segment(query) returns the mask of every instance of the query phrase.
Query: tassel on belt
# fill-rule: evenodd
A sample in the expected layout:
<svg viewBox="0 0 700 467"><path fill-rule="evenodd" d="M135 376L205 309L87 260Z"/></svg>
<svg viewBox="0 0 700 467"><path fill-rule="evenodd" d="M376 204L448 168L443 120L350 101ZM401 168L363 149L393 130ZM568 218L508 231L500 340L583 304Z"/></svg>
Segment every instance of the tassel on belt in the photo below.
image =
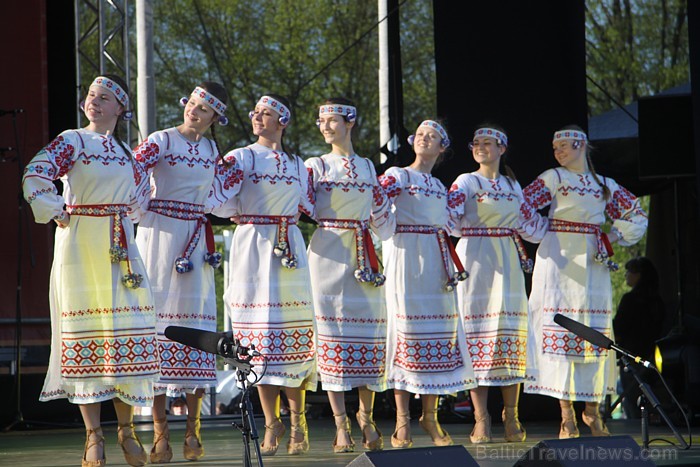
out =
<svg viewBox="0 0 700 467"><path fill-rule="evenodd" d="M384 275L379 272L379 264L378 259L369 230L369 220L339 219L318 219L318 226L322 228L334 228L339 229L354 230L356 248L357 264L357 268L354 273L356 280L362 283L372 283L376 288L384 285L386 279Z"/></svg>
<svg viewBox="0 0 700 467"><path fill-rule="evenodd" d="M278 225L277 236L277 241L273 249L273 254L277 257L281 258L281 264L288 269L295 269L298 265L298 261L297 256L291 253L290 244L288 234L288 226L296 224L296 218L293 216L278 216L256 215L240 215L237 224Z"/></svg>
<svg viewBox="0 0 700 467"><path fill-rule="evenodd" d="M132 272L129 259L128 243L126 237L122 224L129 211L128 206L124 204L99 204L95 205L68 205L66 211L73 216L106 217L112 217L112 235L109 252L110 260L113 263L126 262L128 273L122 277L121 283L128 288L135 289L139 288L143 280L143 276Z"/></svg>
<svg viewBox="0 0 700 467"><path fill-rule="evenodd" d="M470 275L464 268L455 250L453 245L444 229L427 225L405 225L399 224L396 227L395 233L434 234L437 240L443 262L444 267L448 280L445 286L445 290L449 292L455 290L458 281L466 280ZM457 271L453 274L450 273L450 258L454 264Z"/></svg>
<svg viewBox="0 0 700 467"><path fill-rule="evenodd" d="M521 269L527 273L532 273L533 269L533 261L528 256L523 242L520 236L515 229L502 227L470 227L470 228L461 228L461 235L464 237L474 236L489 237L511 237L515 245L519 258Z"/></svg>
<svg viewBox="0 0 700 467"><path fill-rule="evenodd" d="M574 222L553 218L549 220L549 231L583 234L592 234L596 236L597 253L593 256L595 261L604 265L611 271L618 271L619 265L610 259L614 254L612 246L605 232L603 232L599 225L595 224Z"/></svg>
<svg viewBox="0 0 700 467"><path fill-rule="evenodd" d="M175 262L175 270L179 273L185 273L192 270L193 264L190 259L201 238L202 225L204 228L207 250L204 256L204 261L209 264L214 268L218 268L222 263L222 254L216 251L213 230L211 224L205 215L203 205L171 200L157 199L152 199L149 204L149 210L160 215L181 220L197 221L197 224L192 235L189 240L181 257L177 258Z"/></svg>

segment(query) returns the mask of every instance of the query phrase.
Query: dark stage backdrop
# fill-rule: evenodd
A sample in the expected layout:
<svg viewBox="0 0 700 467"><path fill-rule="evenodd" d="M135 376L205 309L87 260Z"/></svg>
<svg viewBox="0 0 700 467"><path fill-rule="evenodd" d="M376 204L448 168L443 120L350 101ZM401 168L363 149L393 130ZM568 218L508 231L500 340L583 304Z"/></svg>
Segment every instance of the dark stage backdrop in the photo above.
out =
<svg viewBox="0 0 700 467"><path fill-rule="evenodd" d="M524 188L540 173L556 164L551 147L552 133L566 124L575 123L586 129L587 115L585 68L585 21L583 0L522 2L517 0L495 0L487 2L460 2L434 1L438 117L445 118L452 141L453 157L435 170L435 174L449 187L457 175L477 168L466 145L472 138L474 127L484 121L492 121L504 127L509 137L508 161Z"/></svg>

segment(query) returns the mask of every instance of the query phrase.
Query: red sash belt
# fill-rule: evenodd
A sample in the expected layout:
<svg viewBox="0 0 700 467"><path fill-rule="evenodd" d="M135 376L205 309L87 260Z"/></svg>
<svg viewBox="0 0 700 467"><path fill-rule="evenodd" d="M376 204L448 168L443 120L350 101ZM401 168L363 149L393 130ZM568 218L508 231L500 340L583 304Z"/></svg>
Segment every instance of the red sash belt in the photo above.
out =
<svg viewBox="0 0 700 467"><path fill-rule="evenodd" d="M298 264L297 256L291 253L290 244L288 234L288 226L296 224L296 220L295 216L278 216L256 215L240 215L237 224L278 225L277 236L277 241L274 247L273 252L275 256L281 258L281 264L288 269L295 269Z"/></svg>
<svg viewBox="0 0 700 467"><path fill-rule="evenodd" d="M574 222L553 218L549 220L549 231L582 234L592 234L596 236L597 252L594 257L595 261L605 265L610 271L616 271L620 268L618 264L609 259L614 255L612 246L605 232L603 232L599 225L595 224Z"/></svg>
<svg viewBox="0 0 700 467"><path fill-rule="evenodd" d="M96 217L112 217L112 235L109 253L111 263L126 262L128 273L122 277L122 282L126 287L135 289L139 287L143 279L143 275L133 273L130 266L128 244L121 220L128 215L129 209L127 205L123 204L100 204L96 205L67 205L67 211L70 215Z"/></svg>
<svg viewBox="0 0 700 467"><path fill-rule="evenodd" d="M454 290L458 281L465 280L470 276L465 270L455 250L453 245L444 229L433 226L425 225L407 225L397 224L395 232L399 233L428 234L435 235L440 251L443 262L444 269L448 278L445 288L448 292ZM450 273L450 258L454 264L457 272L453 274Z"/></svg>
<svg viewBox="0 0 700 467"><path fill-rule="evenodd" d="M489 237L511 237L515 245L518 254L521 267L522 270L527 273L532 273L533 269L533 261L528 258L522 239L515 229L500 227L472 227L470 228L461 228L461 235L464 237L474 236Z"/></svg>
<svg viewBox="0 0 700 467"><path fill-rule="evenodd" d="M220 266L222 257L220 253L216 252L213 230L211 224L208 219L204 214L204 205L171 200L152 199L149 204L149 210L160 215L172 218L197 222L195 229L186 246L182 256L176 259L175 264L175 268L178 273L184 273L192 270L193 266L190 258L201 238L201 227L204 226L205 237L207 246L207 252L204 258L206 262L215 268Z"/></svg>
<svg viewBox="0 0 700 467"><path fill-rule="evenodd" d="M379 272L379 264L378 259L369 230L369 220L339 219L319 219L318 226L322 228L334 228L339 229L354 230L356 247L357 265L354 275L358 282L372 282L374 286L378 287L383 285L385 281L385 276Z"/></svg>

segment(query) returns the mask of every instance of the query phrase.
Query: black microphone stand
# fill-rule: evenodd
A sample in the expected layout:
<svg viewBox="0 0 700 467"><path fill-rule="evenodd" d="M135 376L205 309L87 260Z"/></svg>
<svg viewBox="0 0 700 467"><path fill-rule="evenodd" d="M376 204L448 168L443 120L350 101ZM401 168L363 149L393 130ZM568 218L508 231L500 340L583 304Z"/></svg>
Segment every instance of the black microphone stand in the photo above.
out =
<svg viewBox="0 0 700 467"><path fill-rule="evenodd" d="M242 434L244 445L244 467L252 467L250 441L253 441L257 459L257 466L263 467L263 464L260 450L259 437L255 422L253 406L250 400L249 393L250 386L253 386L248 381L252 366L250 362L252 359L252 354L245 359L224 357L226 363L236 368L236 375L242 389L241 399L239 405L241 412L241 421L240 425L234 421L232 425L238 429Z"/></svg>
<svg viewBox="0 0 700 467"><path fill-rule="evenodd" d="M680 434L671 420L663 409L660 402L653 392L651 388L642 378L638 371L632 363L628 355L623 354L620 358L624 365L624 368L631 373L637 382L642 393L639 399L639 405L641 412L641 431L644 450L648 450L649 446L649 436L648 432L649 420L647 404L650 404L659 414L671 430L683 449L687 448L688 444Z"/></svg>

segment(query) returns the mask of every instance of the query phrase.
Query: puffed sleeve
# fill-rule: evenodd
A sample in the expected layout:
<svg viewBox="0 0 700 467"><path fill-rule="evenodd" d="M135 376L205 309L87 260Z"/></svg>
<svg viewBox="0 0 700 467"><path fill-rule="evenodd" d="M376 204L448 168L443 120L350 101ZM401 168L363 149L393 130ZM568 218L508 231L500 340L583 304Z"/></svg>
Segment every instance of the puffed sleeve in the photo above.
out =
<svg viewBox="0 0 700 467"><path fill-rule="evenodd" d="M151 198L152 188L150 183L150 179L143 166L136 162L133 153L129 149L129 155L132 161L132 165L135 185L133 195L130 201L129 208L129 217L133 222L138 223L141 217L148 209L148 204ZM125 143L123 143L122 147L127 147Z"/></svg>
<svg viewBox="0 0 700 467"><path fill-rule="evenodd" d="M233 198L239 193L243 179L243 172L236 157L226 160L220 156L216 144L212 141L213 151L216 156L217 163L215 167L215 173L211 188L205 204L205 211L209 212L223 205Z"/></svg>
<svg viewBox="0 0 700 467"><path fill-rule="evenodd" d="M237 148L227 153L223 158L222 165L228 165L228 167L234 168L233 177L240 178L237 182L239 186L236 189L236 194L229 197L221 204L212 203L211 208L211 213L216 216L223 218L228 218L240 215L239 200L237 195L240 191L240 187L245 177L245 175L251 165L252 161L247 159L253 157L248 148Z"/></svg>
<svg viewBox="0 0 700 467"><path fill-rule="evenodd" d="M547 217L541 215L538 211L543 208L550 205L553 199L552 193L556 191L556 185L558 178L555 169L549 169L536 178L535 180L523 189L523 200L521 204L519 216L521 222L518 231L521 236L526 240L533 243L537 243L541 242L548 230L549 221Z"/></svg>
<svg viewBox="0 0 700 467"><path fill-rule="evenodd" d="M606 214L613 220L612 229L618 236L618 243L623 246L629 246L638 242L643 236L646 231L648 223L648 218L647 214L641 207L638 199L633 194L623 187L619 185L612 179L606 178L606 185L611 189L611 195L606 204Z"/></svg>
<svg viewBox="0 0 700 467"><path fill-rule="evenodd" d="M396 220L390 204L389 199L380 181L377 176L374 166L370 163L369 165L372 178L375 182L373 188L373 199L372 210L370 214L370 224L372 229L381 240L387 240L394 234L396 226Z"/></svg>
<svg viewBox="0 0 700 467"><path fill-rule="evenodd" d="M402 192L404 185L404 177L405 171L397 167L389 167L383 175L379 176L379 182L390 202Z"/></svg>
<svg viewBox="0 0 700 467"><path fill-rule="evenodd" d="M45 224L60 217L63 213L65 201L59 194L53 182L62 177L71 170L75 162L77 143L74 130L67 130L60 134L50 143L38 152L25 168L22 181L23 195L33 211L36 222Z"/></svg>
<svg viewBox="0 0 700 467"><path fill-rule="evenodd" d="M465 214L467 196L470 196L470 189L468 183L468 174L461 174L452 184L448 192L447 203L448 215L447 232L452 236L457 237L461 237L461 227L462 219Z"/></svg>
<svg viewBox="0 0 700 467"><path fill-rule="evenodd" d="M158 162L163 155L168 145L167 142L168 134L163 131L159 131L152 134L135 148L133 154L135 179L138 186L136 200L141 211L146 211L152 194L152 188L150 184L150 176Z"/></svg>

